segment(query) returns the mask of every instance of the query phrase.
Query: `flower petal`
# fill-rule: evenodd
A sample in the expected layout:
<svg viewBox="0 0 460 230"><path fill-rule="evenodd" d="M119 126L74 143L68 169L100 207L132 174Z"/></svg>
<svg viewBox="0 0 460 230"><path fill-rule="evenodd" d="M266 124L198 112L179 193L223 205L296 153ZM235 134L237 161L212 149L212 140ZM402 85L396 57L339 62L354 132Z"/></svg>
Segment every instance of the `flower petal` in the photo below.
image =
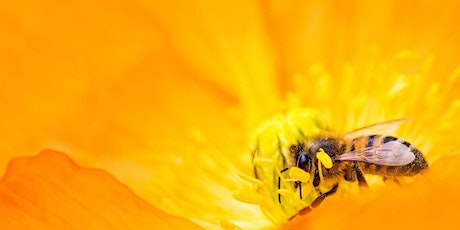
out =
<svg viewBox="0 0 460 230"><path fill-rule="evenodd" d="M83 168L77 165L65 154L50 150L46 150L37 156L16 158L10 162L6 174L0 184L0 229L150 229L154 228L163 229L200 229L198 226L187 220L172 216L161 211L140 198L109 174L101 170L95 169Z"/></svg>

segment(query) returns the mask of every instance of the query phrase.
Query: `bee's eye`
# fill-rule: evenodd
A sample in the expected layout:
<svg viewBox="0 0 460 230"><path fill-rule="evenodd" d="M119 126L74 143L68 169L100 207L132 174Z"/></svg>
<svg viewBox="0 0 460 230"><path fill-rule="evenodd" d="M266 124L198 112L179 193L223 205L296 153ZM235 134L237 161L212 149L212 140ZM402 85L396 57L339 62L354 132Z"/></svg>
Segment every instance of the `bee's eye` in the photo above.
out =
<svg viewBox="0 0 460 230"><path fill-rule="evenodd" d="M298 157L297 161L297 165L299 166L305 164L305 163L307 160L306 155L302 154L301 153Z"/></svg>
<svg viewBox="0 0 460 230"><path fill-rule="evenodd" d="M296 166L300 168L306 170L304 171L309 171L310 169L310 167L311 161L309 156L304 154L299 154L298 158L297 159Z"/></svg>

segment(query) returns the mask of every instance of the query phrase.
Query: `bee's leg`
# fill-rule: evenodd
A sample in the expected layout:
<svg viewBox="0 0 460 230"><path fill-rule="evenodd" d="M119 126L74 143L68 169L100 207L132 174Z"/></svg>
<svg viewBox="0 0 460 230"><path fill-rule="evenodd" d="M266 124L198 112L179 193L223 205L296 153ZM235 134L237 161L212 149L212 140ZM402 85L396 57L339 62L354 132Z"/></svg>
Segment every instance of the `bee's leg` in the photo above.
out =
<svg viewBox="0 0 460 230"><path fill-rule="evenodd" d="M360 168L359 167L358 163L356 162L354 162L353 169L356 175L356 177L358 181L359 186L362 187L368 187L368 185Z"/></svg>
<svg viewBox="0 0 460 230"><path fill-rule="evenodd" d="M304 208L301 210L295 215L289 218L289 220L293 219L295 216L299 215L303 215L307 214L322 203L326 197L331 195L337 192L338 187L338 183L336 183L330 190L326 192L319 195L309 206Z"/></svg>
<svg viewBox="0 0 460 230"><path fill-rule="evenodd" d="M320 180L321 179L320 176L318 168L316 168L314 172L314 177L312 182L313 186L317 192L321 193L321 192L318 186L319 186Z"/></svg>
<svg viewBox="0 0 460 230"><path fill-rule="evenodd" d="M344 178L346 181L353 182L357 180L355 171L353 167L346 167L344 171Z"/></svg>
<svg viewBox="0 0 460 230"><path fill-rule="evenodd" d="M336 183L330 190L324 193L323 193L316 198L310 205L311 207L315 208L321 204L322 202L326 197L331 195L337 192L338 187L338 183Z"/></svg>
<svg viewBox="0 0 460 230"><path fill-rule="evenodd" d="M318 168L316 168L314 173L314 177L313 182L312 181L314 187L317 188L319 185L320 181L320 177Z"/></svg>
<svg viewBox="0 0 460 230"><path fill-rule="evenodd" d="M278 178L278 190L281 189L281 179L279 175ZM278 193L278 200L281 205L281 195L282 194ZM290 168L285 168L281 170L280 173L282 173L289 169Z"/></svg>
<svg viewBox="0 0 460 230"><path fill-rule="evenodd" d="M393 177L389 178L385 176L382 176L382 180L385 182L390 179L394 182L399 186L402 186L401 182L397 179L399 178Z"/></svg>

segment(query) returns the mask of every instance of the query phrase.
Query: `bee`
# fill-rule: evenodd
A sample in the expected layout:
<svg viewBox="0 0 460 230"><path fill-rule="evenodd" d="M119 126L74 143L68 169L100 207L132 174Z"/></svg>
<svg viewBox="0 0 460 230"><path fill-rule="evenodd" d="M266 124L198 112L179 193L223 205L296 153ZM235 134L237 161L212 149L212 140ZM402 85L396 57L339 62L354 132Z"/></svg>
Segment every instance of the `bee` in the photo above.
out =
<svg viewBox="0 0 460 230"><path fill-rule="evenodd" d="M428 164L421 152L415 147L408 142L392 136L387 136L375 133L389 130L407 119L399 119L375 124L368 126L340 135L333 133L325 133L313 138L309 141L305 143L301 142L290 146L290 156L292 164L280 172L283 173L294 166L299 168L310 174L313 187L319 191L319 187L320 183L331 184L332 188L326 192L319 195L310 205L299 212L303 214L308 212L319 205L327 196L334 194L337 190L339 181L343 179L352 182L358 181L359 186L367 187L367 183L364 174L370 174L381 175L384 179L396 178L400 176L413 176L423 171L428 168ZM325 152L332 161L332 167L327 168L322 164L319 168L317 153ZM300 186L300 195L302 182L296 180L295 187ZM281 204L281 198L278 194L278 199ZM278 187L280 187L280 178L278 181ZM321 175L323 179L321 183Z"/></svg>

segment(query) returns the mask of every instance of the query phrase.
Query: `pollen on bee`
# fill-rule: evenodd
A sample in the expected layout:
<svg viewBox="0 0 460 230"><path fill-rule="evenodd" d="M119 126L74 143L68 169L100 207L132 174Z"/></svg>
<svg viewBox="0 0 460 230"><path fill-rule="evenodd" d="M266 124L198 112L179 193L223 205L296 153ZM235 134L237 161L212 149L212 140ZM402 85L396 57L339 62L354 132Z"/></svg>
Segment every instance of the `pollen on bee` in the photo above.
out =
<svg viewBox="0 0 460 230"><path fill-rule="evenodd" d="M292 167L289 171L289 176L290 178L296 180L294 181L307 182L310 180L310 174L309 174L305 171L297 167Z"/></svg>
<svg viewBox="0 0 460 230"><path fill-rule="evenodd" d="M333 165L332 160L328 154L321 148L320 147L320 151L316 153L317 158L322 164L324 167L329 169L332 168Z"/></svg>
<svg viewBox="0 0 460 230"><path fill-rule="evenodd" d="M262 197L256 192L252 190L243 188L244 189L241 189L233 191L232 196L236 199L243 202L253 204L260 204L262 201Z"/></svg>
<svg viewBox="0 0 460 230"><path fill-rule="evenodd" d="M262 166L274 167L275 165L275 164L274 160L270 158L258 157L254 157L253 160L253 164L257 165Z"/></svg>

